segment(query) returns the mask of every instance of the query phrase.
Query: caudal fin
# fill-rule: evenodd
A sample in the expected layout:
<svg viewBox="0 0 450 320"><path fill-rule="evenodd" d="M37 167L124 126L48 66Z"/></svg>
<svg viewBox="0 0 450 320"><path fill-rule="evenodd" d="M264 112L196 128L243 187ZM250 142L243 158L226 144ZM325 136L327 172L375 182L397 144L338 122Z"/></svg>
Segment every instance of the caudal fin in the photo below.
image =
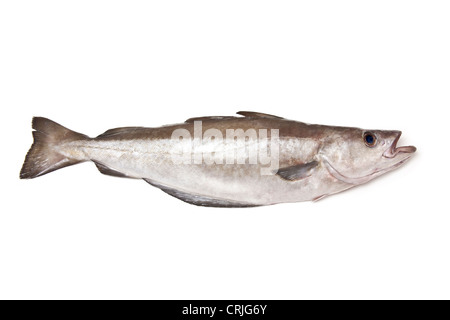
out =
<svg viewBox="0 0 450 320"><path fill-rule="evenodd" d="M37 177L67 166L68 166L81 162L78 160L71 159L57 152L55 147L62 142L74 141L90 138L85 135L70 130L48 119L40 117L34 117L32 123L34 141L30 149L27 154L20 173L20 179L28 179Z"/></svg>

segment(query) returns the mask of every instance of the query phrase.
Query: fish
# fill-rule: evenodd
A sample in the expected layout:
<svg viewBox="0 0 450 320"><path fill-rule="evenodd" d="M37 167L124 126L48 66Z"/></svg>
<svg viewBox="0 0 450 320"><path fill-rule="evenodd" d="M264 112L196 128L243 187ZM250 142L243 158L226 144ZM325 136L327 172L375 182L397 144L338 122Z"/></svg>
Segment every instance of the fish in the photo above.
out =
<svg viewBox="0 0 450 320"><path fill-rule="evenodd" d="M207 207L223 207L230 208L259 206L306 201L316 201L351 188L364 184L401 166L410 159L416 151L415 146L397 146L402 132L395 130L367 130L355 127L345 127L309 124L259 112L241 111L235 116L214 116L190 118L183 123L151 128L141 127L123 127L108 130L95 138L70 130L51 120L41 117L33 117L32 124L34 141L26 157L20 173L21 180L35 178L65 167L91 160L102 174L122 178L141 179L170 195L190 204Z"/></svg>

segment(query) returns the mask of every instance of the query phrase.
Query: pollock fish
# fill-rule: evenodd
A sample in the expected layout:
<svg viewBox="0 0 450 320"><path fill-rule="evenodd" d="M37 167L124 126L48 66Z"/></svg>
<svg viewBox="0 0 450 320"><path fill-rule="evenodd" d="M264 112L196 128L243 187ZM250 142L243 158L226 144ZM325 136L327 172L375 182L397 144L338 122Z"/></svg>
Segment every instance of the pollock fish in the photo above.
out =
<svg viewBox="0 0 450 320"><path fill-rule="evenodd" d="M212 207L250 207L321 199L325 197L365 183L401 166L414 154L416 148L412 146L397 147L401 132L308 124L262 113L242 111L236 116L218 116L191 118L180 124L170 125L155 128L129 127L111 129L94 138L70 130L46 118L34 117L32 123L34 141L26 156L20 175L22 179L34 178L64 167L87 161L93 161L100 172L107 175L118 177L142 179L172 196L191 204Z"/></svg>

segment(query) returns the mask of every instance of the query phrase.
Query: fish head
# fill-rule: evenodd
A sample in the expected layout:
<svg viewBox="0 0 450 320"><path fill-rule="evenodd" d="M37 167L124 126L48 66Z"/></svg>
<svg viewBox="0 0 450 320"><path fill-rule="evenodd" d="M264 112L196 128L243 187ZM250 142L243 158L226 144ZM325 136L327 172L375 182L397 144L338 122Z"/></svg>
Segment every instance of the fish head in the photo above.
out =
<svg viewBox="0 0 450 320"><path fill-rule="evenodd" d="M350 184L361 184L369 181L385 173L397 168L407 161L414 153L417 149L413 146L397 146L402 131L372 130L365 130L357 128L343 128L329 134L325 140L323 149L321 152L323 156L323 162L329 173L337 179Z"/></svg>

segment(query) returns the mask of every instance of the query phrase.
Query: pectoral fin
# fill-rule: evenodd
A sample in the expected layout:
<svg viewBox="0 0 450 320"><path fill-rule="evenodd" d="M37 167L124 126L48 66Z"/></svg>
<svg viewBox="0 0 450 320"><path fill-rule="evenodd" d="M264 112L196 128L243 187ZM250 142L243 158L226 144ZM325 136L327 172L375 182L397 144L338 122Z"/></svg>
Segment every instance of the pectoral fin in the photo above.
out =
<svg viewBox="0 0 450 320"><path fill-rule="evenodd" d="M309 177L312 173L313 169L317 167L318 163L317 161L312 161L307 163L306 163L278 169L277 173L276 174L282 178L282 179L290 181L296 181Z"/></svg>

